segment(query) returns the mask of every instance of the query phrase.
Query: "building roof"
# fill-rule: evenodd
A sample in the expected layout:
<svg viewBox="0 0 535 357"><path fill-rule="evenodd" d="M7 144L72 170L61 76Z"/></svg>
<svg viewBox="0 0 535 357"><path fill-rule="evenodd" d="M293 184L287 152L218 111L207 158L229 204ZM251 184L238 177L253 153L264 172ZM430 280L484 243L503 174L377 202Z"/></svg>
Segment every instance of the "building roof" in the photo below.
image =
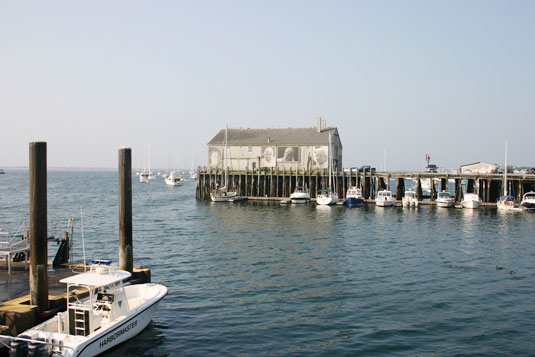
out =
<svg viewBox="0 0 535 357"><path fill-rule="evenodd" d="M334 136L338 136L338 132L336 127L327 127L318 132L316 127L302 128L228 128L228 146L247 146L270 145L289 145L303 146L316 145L328 145L329 132ZM207 145L225 145L225 129L222 129Z"/></svg>
<svg viewBox="0 0 535 357"><path fill-rule="evenodd" d="M494 166L498 166L495 164L493 164L481 162L474 162L476 163L465 164L460 166L462 169L462 167L466 167L476 165L483 165Z"/></svg>

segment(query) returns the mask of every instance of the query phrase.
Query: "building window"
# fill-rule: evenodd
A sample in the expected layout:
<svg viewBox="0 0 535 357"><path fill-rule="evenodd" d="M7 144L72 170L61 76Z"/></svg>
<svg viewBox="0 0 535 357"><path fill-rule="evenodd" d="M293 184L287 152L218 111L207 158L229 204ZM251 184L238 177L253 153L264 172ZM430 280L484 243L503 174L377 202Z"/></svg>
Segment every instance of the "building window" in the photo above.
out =
<svg viewBox="0 0 535 357"><path fill-rule="evenodd" d="M248 148L248 152L251 153L252 153L252 146L249 146Z"/></svg>

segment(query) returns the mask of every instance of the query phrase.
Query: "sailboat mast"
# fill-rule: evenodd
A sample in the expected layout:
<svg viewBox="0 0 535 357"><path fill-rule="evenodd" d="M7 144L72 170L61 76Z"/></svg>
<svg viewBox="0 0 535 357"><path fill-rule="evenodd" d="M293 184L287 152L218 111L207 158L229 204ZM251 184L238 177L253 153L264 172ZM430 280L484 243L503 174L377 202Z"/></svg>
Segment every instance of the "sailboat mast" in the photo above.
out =
<svg viewBox="0 0 535 357"><path fill-rule="evenodd" d="M508 194L508 185L507 176L508 158L508 150L507 139L505 142L505 158L504 177L504 196L507 196Z"/></svg>
<svg viewBox="0 0 535 357"><path fill-rule="evenodd" d="M332 156L331 147L331 134L329 130L328 154L328 165L329 183L329 188L332 188L332 159L331 154Z"/></svg>
<svg viewBox="0 0 535 357"><path fill-rule="evenodd" d="M224 157L225 173L224 182L224 186L227 187L227 182L228 170L227 159L228 141L228 125L226 125L225 134L225 140Z"/></svg>

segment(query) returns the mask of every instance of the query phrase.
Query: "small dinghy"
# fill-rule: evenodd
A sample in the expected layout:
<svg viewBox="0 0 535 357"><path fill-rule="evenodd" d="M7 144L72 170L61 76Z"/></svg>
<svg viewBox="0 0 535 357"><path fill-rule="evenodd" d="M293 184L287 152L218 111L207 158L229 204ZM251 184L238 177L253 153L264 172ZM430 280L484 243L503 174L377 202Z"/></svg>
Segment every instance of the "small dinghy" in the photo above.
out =
<svg viewBox="0 0 535 357"><path fill-rule="evenodd" d="M11 356L94 356L100 354L140 333L151 321L158 304L167 294L167 289L164 285L150 283L124 286L123 281L132 275L127 271L112 269L104 265L91 266L90 271L59 280L67 285L67 310L11 339Z"/></svg>

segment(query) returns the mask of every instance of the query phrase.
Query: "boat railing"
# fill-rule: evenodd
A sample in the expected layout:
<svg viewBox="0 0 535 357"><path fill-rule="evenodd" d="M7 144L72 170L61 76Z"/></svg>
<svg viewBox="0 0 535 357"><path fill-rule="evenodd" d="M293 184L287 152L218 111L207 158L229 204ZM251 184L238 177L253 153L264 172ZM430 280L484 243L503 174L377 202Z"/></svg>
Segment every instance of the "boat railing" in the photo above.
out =
<svg viewBox="0 0 535 357"><path fill-rule="evenodd" d="M15 246L21 246L20 242L23 242L23 244L29 244L27 239L24 234L26 227L25 223L22 223L15 233L11 233L7 231L0 231L0 249L9 249Z"/></svg>

